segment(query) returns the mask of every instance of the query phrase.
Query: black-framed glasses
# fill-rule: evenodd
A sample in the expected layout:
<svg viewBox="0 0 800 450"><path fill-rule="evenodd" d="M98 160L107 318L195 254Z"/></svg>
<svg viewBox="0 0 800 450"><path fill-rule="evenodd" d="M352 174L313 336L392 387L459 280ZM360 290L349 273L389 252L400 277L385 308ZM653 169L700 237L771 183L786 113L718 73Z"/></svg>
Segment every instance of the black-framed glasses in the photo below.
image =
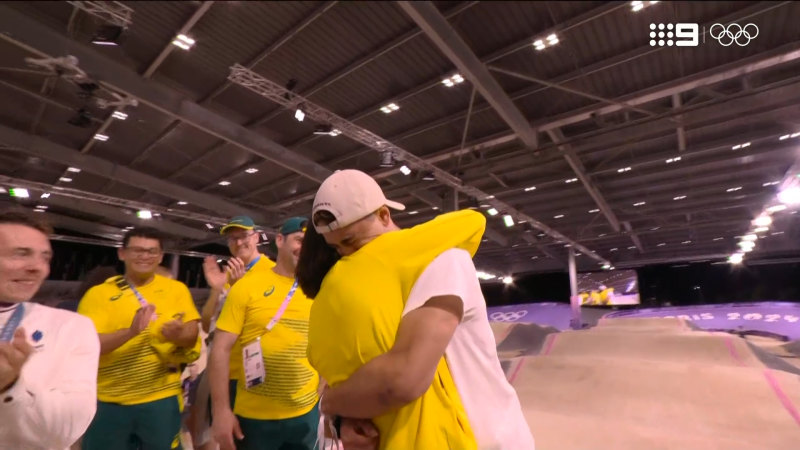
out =
<svg viewBox="0 0 800 450"><path fill-rule="evenodd" d="M136 256L148 256L152 257L157 256L161 254L161 248L154 248L132 247L126 247L126 250L129 251Z"/></svg>

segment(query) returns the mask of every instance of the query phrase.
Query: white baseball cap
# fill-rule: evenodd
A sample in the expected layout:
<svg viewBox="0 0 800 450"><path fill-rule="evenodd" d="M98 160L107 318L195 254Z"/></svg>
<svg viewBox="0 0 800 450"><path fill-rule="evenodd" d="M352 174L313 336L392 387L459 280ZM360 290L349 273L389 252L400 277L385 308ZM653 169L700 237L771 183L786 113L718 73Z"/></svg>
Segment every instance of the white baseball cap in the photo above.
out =
<svg viewBox="0 0 800 450"><path fill-rule="evenodd" d="M335 220L328 225L318 226L314 224L316 231L322 234L345 227L365 217L374 212L384 205L396 210L405 210L405 205L387 199L378 183L370 175L358 170L349 169L337 171L330 176L322 183L315 196L312 209L312 219L318 211L327 211L333 215Z"/></svg>

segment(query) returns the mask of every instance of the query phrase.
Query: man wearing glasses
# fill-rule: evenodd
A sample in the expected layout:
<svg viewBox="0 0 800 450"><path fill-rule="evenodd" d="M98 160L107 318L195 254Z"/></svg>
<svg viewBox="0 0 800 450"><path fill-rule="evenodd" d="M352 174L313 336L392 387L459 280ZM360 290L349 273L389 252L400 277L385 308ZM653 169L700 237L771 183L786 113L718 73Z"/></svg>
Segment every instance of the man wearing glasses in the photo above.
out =
<svg viewBox="0 0 800 450"><path fill-rule="evenodd" d="M305 218L296 217L286 220L274 242L277 248L277 264L268 271L252 271L233 285L218 320L209 363L209 370L213 412L213 432L221 450L246 449L283 449L310 450L314 447L319 417L317 409L319 378L307 360L308 320L312 303L297 285L295 272L307 222ZM235 405L231 408L228 389L229 362L234 351L243 363L238 378ZM237 341L239 349L233 350Z"/></svg>
<svg viewBox="0 0 800 450"><path fill-rule="evenodd" d="M204 332L209 333L209 344L213 337L213 333L216 328L216 322L231 286L248 273L270 270L276 264L258 250L259 236L253 220L246 216L235 216L219 232L225 238L231 255L223 271L214 256L205 258L203 268L206 281L210 289L210 294L202 309L202 327ZM209 433L210 427L208 375L204 373L199 377L190 416L189 425L192 436L193 445L198 449L217 448ZM235 399L237 378L242 369L241 352L238 345L234 345L229 362L229 381L230 405L232 409Z"/></svg>
<svg viewBox="0 0 800 450"><path fill-rule="evenodd" d="M92 319L99 334L100 354L97 395L98 399L97 413L85 435L82 445L84 450L139 448L143 450L159 450L180 448L179 436L182 404L180 377L182 365L199 357L198 323L200 318L188 289L183 283L155 274L163 258L162 240L157 231L145 228L128 231L117 256L125 265L125 275L113 277L89 290L79 304L78 312Z"/></svg>

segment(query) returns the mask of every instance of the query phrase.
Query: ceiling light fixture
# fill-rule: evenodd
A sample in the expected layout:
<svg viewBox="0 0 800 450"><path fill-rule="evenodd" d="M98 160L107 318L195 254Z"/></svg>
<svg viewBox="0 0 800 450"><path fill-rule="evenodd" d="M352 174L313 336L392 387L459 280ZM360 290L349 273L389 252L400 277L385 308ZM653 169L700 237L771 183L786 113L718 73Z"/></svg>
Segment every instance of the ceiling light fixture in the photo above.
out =
<svg viewBox="0 0 800 450"><path fill-rule="evenodd" d="M746 143L736 145L732 147L732 150L737 150L749 147L751 144L750 142L746 142Z"/></svg>
<svg viewBox="0 0 800 450"><path fill-rule="evenodd" d="M744 256L742 253L736 253L734 254L733 254L729 257L728 262L732 264L740 264L743 262Z"/></svg>
<svg viewBox="0 0 800 450"><path fill-rule="evenodd" d="M593 209L588 211L591 214L598 213L601 211L598 209Z"/></svg>
<svg viewBox="0 0 800 450"><path fill-rule="evenodd" d="M502 278L502 282L507 285L509 285L513 283L513 278L510 276L506 276Z"/></svg>
<svg viewBox="0 0 800 450"><path fill-rule="evenodd" d="M383 168L390 168L395 166L396 162L393 153L389 151L385 151L380 154L380 162L379 166Z"/></svg>
<svg viewBox="0 0 800 450"><path fill-rule="evenodd" d="M72 182L72 178L66 177L61 177L60 176L59 181L66 182Z"/></svg>
<svg viewBox="0 0 800 450"><path fill-rule="evenodd" d="M535 186L531 186L524 189L525 192L530 192L536 190L536 188Z"/></svg>
<svg viewBox="0 0 800 450"><path fill-rule="evenodd" d="M121 25L101 25L96 31L95 31L90 43L97 45L112 46L118 46L118 41L124 29Z"/></svg>
<svg viewBox="0 0 800 450"><path fill-rule="evenodd" d="M766 215L762 215L753 220L753 224L758 227L765 227L771 225L773 221L772 220L770 216Z"/></svg>
<svg viewBox="0 0 800 450"><path fill-rule="evenodd" d="M753 230L756 233L761 233L769 231L769 228L765 226L766 227L758 227Z"/></svg>
<svg viewBox="0 0 800 450"><path fill-rule="evenodd" d="M141 219L146 220L152 219L153 216L151 211L147 210L139 210L137 213L137 217Z"/></svg>
<svg viewBox="0 0 800 450"><path fill-rule="evenodd" d="M674 157L676 158L671 158L666 160L666 163L669 164L680 161L683 159L680 157Z"/></svg>
<svg viewBox="0 0 800 450"><path fill-rule="evenodd" d="M412 171L411 170L408 166L404 165L402 166L401 166L399 170L402 174L406 176L410 175Z"/></svg>
<svg viewBox="0 0 800 450"><path fill-rule="evenodd" d="M49 198L51 194L46 192L44 193L42 193L40 197L41 199L45 199ZM5 190L1 191L0 192L5 192L3 191Z"/></svg>
<svg viewBox="0 0 800 450"><path fill-rule="evenodd" d="M408 214L410 215L414 215L418 214L418 211L414 210L415 211L409 211Z"/></svg>
<svg viewBox="0 0 800 450"><path fill-rule="evenodd" d="M182 206L184 206L188 204L187 202L183 201L179 201L178 200L177 205Z"/></svg>
<svg viewBox="0 0 800 450"><path fill-rule="evenodd" d="M780 184L780 181L775 181L771 182L768 182L763 184L762 186L764 187L775 186Z"/></svg>
<svg viewBox="0 0 800 450"><path fill-rule="evenodd" d="M740 186L738 187L730 188L726 190L726 192L730 193L738 191L742 189L742 187Z"/></svg>
<svg viewBox="0 0 800 450"><path fill-rule="evenodd" d="M112 117L119 120L126 120L128 116L129 115L121 111L115 111L112 113Z"/></svg>
<svg viewBox="0 0 800 450"><path fill-rule="evenodd" d="M389 114L395 111L399 110L399 106L395 103L390 103L380 108L380 110L386 114Z"/></svg>
<svg viewBox="0 0 800 450"><path fill-rule="evenodd" d="M12 188L8 190L8 192L11 197L22 198L29 198L30 196L28 190L24 188Z"/></svg>
<svg viewBox="0 0 800 450"><path fill-rule="evenodd" d="M232 183L228 181L220 181L218 184L221 186L228 186Z"/></svg>
<svg viewBox="0 0 800 450"><path fill-rule="evenodd" d="M617 170L618 173L624 173L632 170L632 167L625 167Z"/></svg>
<svg viewBox="0 0 800 450"><path fill-rule="evenodd" d="M304 120L305 116L305 114L303 110L299 107L298 107L295 112L294 116L297 121L301 122Z"/></svg>
<svg viewBox="0 0 800 450"><path fill-rule="evenodd" d="M572 183L576 182L579 180L576 178L573 178L565 180L565 183L569 184Z"/></svg>
<svg viewBox="0 0 800 450"><path fill-rule="evenodd" d="M497 209L493 208L491 208L487 210L487 214L491 215L489 216L494 216L498 214L499 213Z"/></svg>
<svg viewBox="0 0 800 450"><path fill-rule="evenodd" d="M783 205L774 205L767 208L766 211L770 213L774 213L783 211L787 209L787 206Z"/></svg>
<svg viewBox="0 0 800 450"><path fill-rule="evenodd" d="M249 174L254 174L258 172L260 170L256 168L249 168L244 171Z"/></svg>
<svg viewBox="0 0 800 450"><path fill-rule="evenodd" d="M101 134L98 133L93 136L94 139L100 141L106 141L110 138L107 135Z"/></svg>
<svg viewBox="0 0 800 450"><path fill-rule="evenodd" d="M644 206L647 203L645 202L638 202L633 204L634 207Z"/></svg>
<svg viewBox="0 0 800 450"><path fill-rule="evenodd" d="M555 45L559 43L559 40L556 34L549 34L546 38L542 39L538 39L533 42L534 48L538 51L542 51L547 47Z"/></svg>
<svg viewBox="0 0 800 450"><path fill-rule="evenodd" d="M442 84L446 86L447 87L452 87L463 82L464 78L459 74L454 75L450 77L442 79Z"/></svg>
<svg viewBox="0 0 800 450"><path fill-rule="evenodd" d="M194 39L183 34L179 34L172 42L172 44L184 50L190 50L194 45L196 41Z"/></svg>
<svg viewBox="0 0 800 450"><path fill-rule="evenodd" d="M74 167L68 167L67 170L69 172L76 173L80 173L81 171L81 169Z"/></svg>
<svg viewBox="0 0 800 450"><path fill-rule="evenodd" d="M554 216L554 219L560 219L566 217L563 215L558 215Z"/></svg>
<svg viewBox="0 0 800 450"><path fill-rule="evenodd" d="M800 188L796 187L792 187L782 191L778 193L777 197L780 202L786 205L794 205L800 203Z"/></svg>

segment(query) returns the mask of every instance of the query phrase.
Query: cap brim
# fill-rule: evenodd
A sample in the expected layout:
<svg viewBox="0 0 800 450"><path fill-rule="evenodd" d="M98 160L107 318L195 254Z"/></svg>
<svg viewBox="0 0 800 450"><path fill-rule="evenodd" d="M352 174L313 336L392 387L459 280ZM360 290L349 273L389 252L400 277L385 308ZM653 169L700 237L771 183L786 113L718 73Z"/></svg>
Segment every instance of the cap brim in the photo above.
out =
<svg viewBox="0 0 800 450"><path fill-rule="evenodd" d="M387 199L386 202L386 206L387 206L393 209L401 211L405 210L405 205L402 204L398 202L392 201Z"/></svg>
<svg viewBox="0 0 800 450"><path fill-rule="evenodd" d="M224 234L228 229L233 228L238 228L246 230L251 230L255 227L236 224L229 224L220 229L220 235Z"/></svg>

